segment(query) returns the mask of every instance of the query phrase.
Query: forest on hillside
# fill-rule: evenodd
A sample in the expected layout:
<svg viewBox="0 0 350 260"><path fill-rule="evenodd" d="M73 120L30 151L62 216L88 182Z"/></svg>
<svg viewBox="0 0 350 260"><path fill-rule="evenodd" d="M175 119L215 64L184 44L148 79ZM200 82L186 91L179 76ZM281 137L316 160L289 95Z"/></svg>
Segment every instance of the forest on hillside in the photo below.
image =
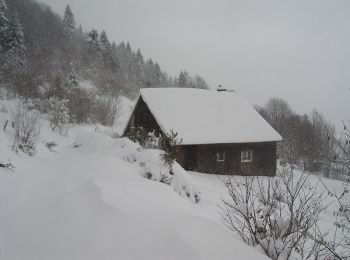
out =
<svg viewBox="0 0 350 260"><path fill-rule="evenodd" d="M62 125L69 122L77 123L94 122L109 126L113 124L118 111L118 97L122 95L131 98L136 98L140 88L155 87L184 87L208 89L208 85L202 77L198 76L191 77L187 71L183 70L176 77L172 77L162 70L159 64L151 59L145 59L140 49L133 50L130 43L124 41L117 43L108 37L107 32L94 29L85 32L76 20L72 9L67 4L62 17L52 11L49 6L39 3L34 0L0 0L0 97L5 95L9 98L21 97L34 103L30 105L43 113L50 114L54 121L54 125ZM256 107L257 111L282 135L283 139L278 148L278 156L294 163L303 162L307 170L318 171L325 167L329 169L333 163L342 159L333 137L336 133L334 126L324 118L320 112L314 111L308 115L300 115L293 111L287 101L277 98L272 98L263 106ZM343 138L342 143L346 142L348 138Z"/></svg>
<svg viewBox="0 0 350 260"><path fill-rule="evenodd" d="M59 100L67 99L67 104L73 107L77 104L83 104L85 108L92 107L96 100L95 96L104 96L115 97L122 95L132 98L136 96L140 88L151 87L177 87L208 88L208 86L203 78L199 76L191 77L187 71L182 70L177 77L172 77L162 70L159 64L151 59L145 59L140 49L133 50L130 43L124 41L117 43L108 37L107 32L94 29L85 32L74 18L74 14L68 4L62 17L52 11L49 6L39 3L34 0L0 0L0 87L6 90L6 96L21 96L27 98L37 98L42 99L55 98ZM88 117L77 119L77 121L84 121ZM71 112L73 118L80 117Z"/></svg>

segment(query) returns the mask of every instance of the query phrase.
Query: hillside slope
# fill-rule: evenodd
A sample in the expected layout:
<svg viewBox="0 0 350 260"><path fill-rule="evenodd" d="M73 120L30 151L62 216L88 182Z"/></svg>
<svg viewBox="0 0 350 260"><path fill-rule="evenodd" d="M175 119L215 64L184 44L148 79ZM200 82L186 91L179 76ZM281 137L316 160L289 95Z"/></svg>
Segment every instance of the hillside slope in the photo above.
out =
<svg viewBox="0 0 350 260"><path fill-rule="evenodd" d="M22 153L16 154L11 151L12 137L12 130L9 126L6 131L0 130L0 160L4 162L10 161L16 168L12 171L0 167L0 259L156 259L267 259L264 255L253 248L247 246L231 232L221 225L213 202L209 206L207 200L196 204L186 197L181 196L170 186L143 178L142 167L135 162L140 155L137 146L125 139L115 139L95 131L95 126L72 126L65 138L51 131L46 120L41 119L41 134L36 156L30 157ZM45 146L45 142L54 141L58 144L51 152ZM2 126L5 119L9 117L9 113L0 112L0 122ZM152 151L143 151L145 157L156 158ZM10 103L1 101L5 106Z"/></svg>

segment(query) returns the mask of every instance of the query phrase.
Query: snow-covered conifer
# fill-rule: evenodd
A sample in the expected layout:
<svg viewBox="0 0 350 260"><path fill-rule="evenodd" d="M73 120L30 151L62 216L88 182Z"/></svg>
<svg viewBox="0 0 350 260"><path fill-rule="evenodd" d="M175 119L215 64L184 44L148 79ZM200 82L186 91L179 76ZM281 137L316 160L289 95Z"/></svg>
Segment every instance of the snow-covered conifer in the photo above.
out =
<svg viewBox="0 0 350 260"><path fill-rule="evenodd" d="M4 46L6 45L7 39L7 34L9 26L9 21L7 15L7 5L5 1L6 0L0 0L0 53L3 53L4 51Z"/></svg>
<svg viewBox="0 0 350 260"><path fill-rule="evenodd" d="M50 116L50 124L51 128L53 131L57 129L58 130L60 134L64 134L64 125L68 123L70 119L68 106L67 108L68 99L63 99L61 100L56 97L51 97L49 100L50 108L49 112Z"/></svg>
<svg viewBox="0 0 350 260"><path fill-rule="evenodd" d="M188 83L188 73L185 71L181 71L178 78L178 86L181 87L187 87Z"/></svg>
<svg viewBox="0 0 350 260"><path fill-rule="evenodd" d="M158 63L155 63L154 69L155 67L153 82L154 82L154 86L160 86L161 80L161 71L160 67Z"/></svg>
<svg viewBox="0 0 350 260"><path fill-rule="evenodd" d="M63 20L63 24L64 30L67 36L71 38L75 29L76 24L75 20L74 15L69 5L67 5L65 9Z"/></svg>
<svg viewBox="0 0 350 260"><path fill-rule="evenodd" d="M111 47L111 44L108 38L107 33L103 30L100 35L100 42L102 51L110 51Z"/></svg>

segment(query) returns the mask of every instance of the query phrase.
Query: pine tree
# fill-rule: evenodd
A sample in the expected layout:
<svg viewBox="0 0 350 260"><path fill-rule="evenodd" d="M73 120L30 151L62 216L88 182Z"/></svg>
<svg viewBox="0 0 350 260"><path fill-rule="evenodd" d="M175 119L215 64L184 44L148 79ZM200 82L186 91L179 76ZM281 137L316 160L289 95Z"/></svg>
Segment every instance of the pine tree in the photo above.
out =
<svg viewBox="0 0 350 260"><path fill-rule="evenodd" d="M14 52L18 55L22 55L24 50L25 50L24 42L24 38L22 26L20 22L17 14L15 13L10 21L9 26L8 35L9 37L7 46L8 50L12 50Z"/></svg>
<svg viewBox="0 0 350 260"><path fill-rule="evenodd" d="M133 82L134 80L135 82L135 74L133 68L131 64L129 64L128 67L128 80Z"/></svg>
<svg viewBox="0 0 350 260"><path fill-rule="evenodd" d="M68 93L70 88L71 89L79 86L79 77L77 73L75 71L72 65L71 66L70 70L67 76L66 83L67 88L68 86Z"/></svg>
<svg viewBox="0 0 350 260"><path fill-rule="evenodd" d="M115 42L113 42L112 45L112 57L111 68L113 72L115 72L119 70L121 66L120 60L118 59L117 50L117 46Z"/></svg>
<svg viewBox="0 0 350 260"><path fill-rule="evenodd" d="M160 86L161 80L161 72L160 67L158 63L155 63L155 68L154 77L153 82L154 80L154 86Z"/></svg>
<svg viewBox="0 0 350 260"><path fill-rule="evenodd" d="M102 51L110 51L111 49L111 44L108 38L107 33L103 30L100 35L100 42Z"/></svg>
<svg viewBox="0 0 350 260"><path fill-rule="evenodd" d="M55 97L59 99L63 99L66 95L65 90L61 77L57 76L54 81L51 87L49 94L50 97Z"/></svg>
<svg viewBox="0 0 350 260"><path fill-rule="evenodd" d="M64 134L64 127L69 121L70 120L69 111L68 106L67 108L68 100L66 99L59 99L56 97L51 97L49 100L50 108L49 106L50 124L51 128L53 131L57 129L58 130L60 134Z"/></svg>
<svg viewBox="0 0 350 260"><path fill-rule="evenodd" d="M123 40L119 45L119 46L121 49L125 49L126 47L125 43Z"/></svg>
<svg viewBox="0 0 350 260"><path fill-rule="evenodd" d="M142 53L141 53L140 49L138 49L136 55L136 59L137 63L139 63L143 65L144 63L144 61Z"/></svg>
<svg viewBox="0 0 350 260"><path fill-rule="evenodd" d="M187 77L188 79L188 73L185 71L181 71L178 78L178 86L181 87L187 87L188 83Z"/></svg>
<svg viewBox="0 0 350 260"><path fill-rule="evenodd" d="M99 51L100 47L99 36L98 31L96 29L92 29L88 34L88 37L87 41L90 48L94 49L94 51Z"/></svg>
<svg viewBox="0 0 350 260"><path fill-rule="evenodd" d="M126 48L129 53L133 52L132 51L131 46L129 42L127 42Z"/></svg>
<svg viewBox="0 0 350 260"><path fill-rule="evenodd" d="M24 68L26 61L26 49L24 45L24 37L22 27L20 22L16 13L9 19L7 19L8 22L3 32L3 40L1 44L0 63L0 78L1 82L5 82L9 83L9 87L13 88L17 85L22 85L16 88L23 86L25 82L20 82L24 80ZM4 6L2 2L2 10L4 10ZM21 91L20 88L16 90Z"/></svg>
<svg viewBox="0 0 350 260"><path fill-rule="evenodd" d="M5 47L8 40L8 35L7 35L9 27L9 20L7 16L7 6L5 0L0 0L0 55L5 52Z"/></svg>
<svg viewBox="0 0 350 260"><path fill-rule="evenodd" d="M72 38L75 28L76 24L74 16L72 11L69 5L67 5L65 9L63 20L63 26L65 33L68 36L66 37Z"/></svg>
<svg viewBox="0 0 350 260"><path fill-rule="evenodd" d="M135 70L137 79L139 85L142 85L144 80L145 75L144 70L144 63L143 56L140 50L141 49L138 49L135 55L136 71Z"/></svg>

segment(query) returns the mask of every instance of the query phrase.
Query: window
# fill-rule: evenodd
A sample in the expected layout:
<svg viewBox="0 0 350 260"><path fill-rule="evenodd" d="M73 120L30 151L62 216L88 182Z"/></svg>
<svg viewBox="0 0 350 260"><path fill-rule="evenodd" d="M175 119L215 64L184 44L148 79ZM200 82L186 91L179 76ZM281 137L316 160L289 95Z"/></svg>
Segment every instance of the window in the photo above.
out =
<svg viewBox="0 0 350 260"><path fill-rule="evenodd" d="M218 152L217 154L216 152L217 162L224 162L225 160L225 153L223 152Z"/></svg>
<svg viewBox="0 0 350 260"><path fill-rule="evenodd" d="M251 150L244 150L242 151L241 152L241 162L252 162L253 158L253 151Z"/></svg>

